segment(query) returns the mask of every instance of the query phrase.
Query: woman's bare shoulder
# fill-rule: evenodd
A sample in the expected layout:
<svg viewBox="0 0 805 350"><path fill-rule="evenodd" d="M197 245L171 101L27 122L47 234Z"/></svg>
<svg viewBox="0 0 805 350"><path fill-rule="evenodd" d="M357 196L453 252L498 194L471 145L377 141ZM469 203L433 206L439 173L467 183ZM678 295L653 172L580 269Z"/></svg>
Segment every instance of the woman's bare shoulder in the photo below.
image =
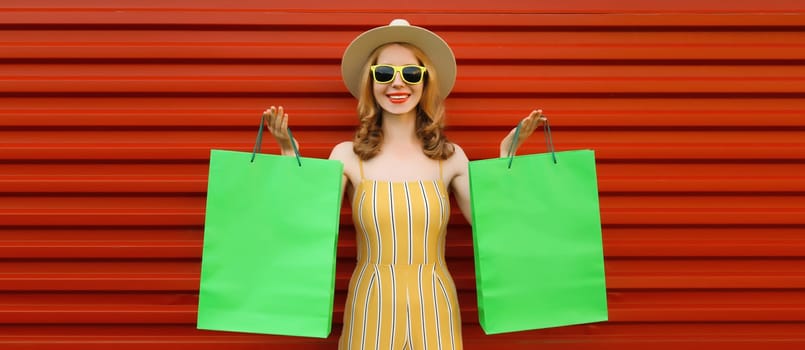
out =
<svg viewBox="0 0 805 350"><path fill-rule="evenodd" d="M329 159L336 159L346 163L354 159L355 155L353 149L353 141L345 141L336 145L332 150Z"/></svg>
<svg viewBox="0 0 805 350"><path fill-rule="evenodd" d="M354 187L361 178L359 160L358 156L354 153L352 141L346 141L338 144L334 147L330 155L329 159L334 160L338 160L342 162L345 176L349 179L349 181Z"/></svg>
<svg viewBox="0 0 805 350"><path fill-rule="evenodd" d="M455 162L464 163L468 161L468 158L466 154L461 146L455 143L451 143L454 149L454 153L446 160L449 162Z"/></svg>
<svg viewBox="0 0 805 350"><path fill-rule="evenodd" d="M448 179L451 179L456 176L459 176L466 173L468 164L468 158L463 149L457 144L453 143L452 145L454 148L454 153L450 157L445 160L444 165L444 169Z"/></svg>

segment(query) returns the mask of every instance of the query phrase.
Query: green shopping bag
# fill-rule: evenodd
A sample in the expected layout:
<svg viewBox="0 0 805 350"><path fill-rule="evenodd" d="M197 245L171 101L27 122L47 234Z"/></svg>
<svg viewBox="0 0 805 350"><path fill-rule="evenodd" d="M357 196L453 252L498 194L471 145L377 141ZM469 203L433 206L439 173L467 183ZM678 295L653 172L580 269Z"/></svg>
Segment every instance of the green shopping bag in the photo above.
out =
<svg viewBox="0 0 805 350"><path fill-rule="evenodd" d="M264 119L260 126L254 152L211 150L197 323L199 329L233 331L326 338L331 332L337 235L341 205L342 162L307 158L281 156L258 153L262 139Z"/></svg>
<svg viewBox="0 0 805 350"><path fill-rule="evenodd" d="M600 217L594 155L592 150L554 152L549 127L546 123L546 138L549 144L550 153L473 161L469 165L478 306L480 323L485 333L492 334L604 321L608 319Z"/></svg>

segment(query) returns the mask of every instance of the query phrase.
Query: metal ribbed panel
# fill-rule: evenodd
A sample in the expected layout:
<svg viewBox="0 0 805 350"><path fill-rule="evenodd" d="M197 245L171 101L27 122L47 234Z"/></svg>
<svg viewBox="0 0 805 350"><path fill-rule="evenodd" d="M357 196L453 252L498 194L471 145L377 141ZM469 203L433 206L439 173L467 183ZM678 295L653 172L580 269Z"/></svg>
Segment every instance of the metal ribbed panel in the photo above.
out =
<svg viewBox="0 0 805 350"><path fill-rule="evenodd" d="M326 157L335 143L351 138L355 125L354 101L340 81L338 64L344 48L356 34L400 16L439 32L452 45L460 65L457 83L448 105L448 137L462 145L472 159L496 157L498 140L530 109L540 107L551 117L557 149L593 148L597 156L610 310L610 322L485 337L477 323L471 230L456 210L451 219L447 257L458 287L467 349L677 349L681 347L799 349L805 347L805 33L805 8L801 1L754 1L717 4L686 0L662 5L644 1L416 2L401 10L382 3L312 1L276 4L264 1L52 1L6 1L0 5L0 348L53 349L286 349L333 349L337 338L349 274L354 266L355 238L348 207L343 208L333 335L327 340L198 331L195 322L209 148L250 150L260 112L271 104L285 104L305 156ZM545 151L537 134L524 147L522 154Z"/></svg>

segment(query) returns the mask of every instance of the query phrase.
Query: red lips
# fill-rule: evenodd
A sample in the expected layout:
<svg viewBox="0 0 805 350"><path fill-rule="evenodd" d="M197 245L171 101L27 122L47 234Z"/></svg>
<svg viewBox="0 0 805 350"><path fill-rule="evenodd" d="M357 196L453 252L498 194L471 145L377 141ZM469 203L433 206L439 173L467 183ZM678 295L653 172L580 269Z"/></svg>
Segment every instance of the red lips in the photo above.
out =
<svg viewBox="0 0 805 350"><path fill-rule="evenodd" d="M406 102L410 98L410 94L408 93L391 93L386 95L392 103L397 104L401 104Z"/></svg>

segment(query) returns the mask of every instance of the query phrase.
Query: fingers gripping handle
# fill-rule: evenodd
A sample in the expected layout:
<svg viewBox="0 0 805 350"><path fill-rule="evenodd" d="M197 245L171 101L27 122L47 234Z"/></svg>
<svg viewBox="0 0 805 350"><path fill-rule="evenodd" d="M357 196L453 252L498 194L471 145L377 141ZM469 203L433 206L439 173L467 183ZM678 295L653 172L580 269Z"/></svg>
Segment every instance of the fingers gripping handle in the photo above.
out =
<svg viewBox="0 0 805 350"><path fill-rule="evenodd" d="M508 165L509 170L511 168L514 156L515 145L517 144L517 140L519 139L519 135L522 124L522 122L518 122L517 127L516 125L515 133L510 143L510 147L508 153L509 160Z"/></svg>
<svg viewBox="0 0 805 350"><path fill-rule="evenodd" d="M552 136L548 120L546 118L544 121L544 129L543 127L546 143L546 147L551 153L553 161L556 165L557 162L554 145L553 144ZM522 124L522 122L519 122L515 130L515 133L512 140L508 154L509 159L508 166L509 170L511 168L515 154L515 145L517 142Z"/></svg>
<svg viewBox="0 0 805 350"><path fill-rule="evenodd" d="M268 121L266 117L262 115L261 119L256 140L251 159L251 162L254 162L255 157L257 153L261 151L262 142L264 126ZM287 128L287 129L296 158L297 162L300 168L302 166L301 162L301 158L296 144L293 137L290 127Z"/></svg>

